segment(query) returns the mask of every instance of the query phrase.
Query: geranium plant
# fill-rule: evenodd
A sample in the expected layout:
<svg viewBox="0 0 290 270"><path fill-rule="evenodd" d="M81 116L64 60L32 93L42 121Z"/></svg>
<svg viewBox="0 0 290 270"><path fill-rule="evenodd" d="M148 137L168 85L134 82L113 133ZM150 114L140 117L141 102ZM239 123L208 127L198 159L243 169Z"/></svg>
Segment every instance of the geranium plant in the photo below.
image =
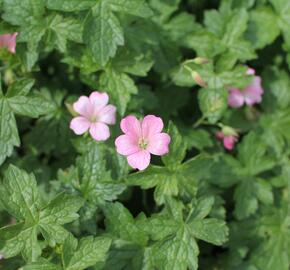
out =
<svg viewBox="0 0 290 270"><path fill-rule="evenodd" d="M290 264L290 43L290 0L285 0L0 0L1 21L0 26L0 269L7 270L212 270L290 270Z"/></svg>

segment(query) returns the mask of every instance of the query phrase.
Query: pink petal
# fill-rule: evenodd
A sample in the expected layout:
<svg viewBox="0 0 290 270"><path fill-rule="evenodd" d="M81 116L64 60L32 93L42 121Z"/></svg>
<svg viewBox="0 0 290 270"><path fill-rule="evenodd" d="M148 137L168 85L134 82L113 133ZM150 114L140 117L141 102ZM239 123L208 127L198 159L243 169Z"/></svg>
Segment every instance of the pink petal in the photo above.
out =
<svg viewBox="0 0 290 270"><path fill-rule="evenodd" d="M73 109L82 116L87 117L85 118L90 119L93 115L93 108L90 101L88 97L84 96L81 96L73 105Z"/></svg>
<svg viewBox="0 0 290 270"><path fill-rule="evenodd" d="M165 133L159 133L151 136L149 141L149 145L148 145L146 150L147 150L152 154L161 156L166 154L169 152L169 148L168 147L171 139L169 135Z"/></svg>
<svg viewBox="0 0 290 270"><path fill-rule="evenodd" d="M248 75L255 75L255 70L252 68L248 68L247 72L245 73Z"/></svg>
<svg viewBox="0 0 290 270"><path fill-rule="evenodd" d="M86 132L89 128L91 124L85 117L80 116L72 119L70 123L70 127L74 132L75 134L80 135Z"/></svg>
<svg viewBox="0 0 290 270"><path fill-rule="evenodd" d="M90 94L89 99L93 107L94 111L94 113L97 113L99 111L108 104L109 98L107 93L103 93L95 91Z"/></svg>
<svg viewBox="0 0 290 270"><path fill-rule="evenodd" d="M101 122L111 125L115 124L116 120L116 107L112 105L108 105L101 109L101 110L98 114L98 120Z"/></svg>
<svg viewBox="0 0 290 270"><path fill-rule="evenodd" d="M118 137L117 138L115 141L115 145L117 149L117 152L122 155L130 155L140 151L139 147L138 146L138 139L129 135L122 135Z"/></svg>
<svg viewBox="0 0 290 270"><path fill-rule="evenodd" d="M8 49L11 53L15 53L16 49L16 38L18 34L19 33L15 33L11 34L6 34L0 35L0 47L3 47Z"/></svg>
<svg viewBox="0 0 290 270"><path fill-rule="evenodd" d="M236 108L241 107L244 103L244 97L242 93L241 94L240 90L236 89L231 89L228 97L228 103L230 107Z"/></svg>
<svg viewBox="0 0 290 270"><path fill-rule="evenodd" d="M251 86L256 88L256 92L257 91L262 94L264 91L261 84L262 84L262 80L260 76L255 76L251 85Z"/></svg>
<svg viewBox="0 0 290 270"><path fill-rule="evenodd" d="M251 106L252 105L256 103L260 103L262 100L263 89L261 85L261 78L257 76L255 76L252 84L245 89L243 93L244 95L246 104Z"/></svg>
<svg viewBox="0 0 290 270"><path fill-rule="evenodd" d="M164 125L162 119L153 115L149 115L145 116L142 122L142 132L143 138L148 138L155 134L160 133L162 130Z"/></svg>
<svg viewBox="0 0 290 270"><path fill-rule="evenodd" d="M150 154L149 152L145 150L142 150L140 151L128 156L127 159L128 162L131 167L135 169L142 170L146 169L149 166L150 162Z"/></svg>
<svg viewBox="0 0 290 270"><path fill-rule="evenodd" d="M95 139L97 141L103 141L107 140L110 136L110 133L109 128L106 124L99 122L91 124L91 126L89 131L93 139Z"/></svg>
<svg viewBox="0 0 290 270"><path fill-rule="evenodd" d="M121 126L121 130L126 134L129 134L134 137L139 138L141 137L141 128L140 121L134 116L128 116L124 118L123 118L120 125Z"/></svg>
<svg viewBox="0 0 290 270"><path fill-rule="evenodd" d="M235 147L234 146L236 139L234 136L228 136L224 137L224 142L223 140L224 144L224 146L227 150L231 150Z"/></svg>

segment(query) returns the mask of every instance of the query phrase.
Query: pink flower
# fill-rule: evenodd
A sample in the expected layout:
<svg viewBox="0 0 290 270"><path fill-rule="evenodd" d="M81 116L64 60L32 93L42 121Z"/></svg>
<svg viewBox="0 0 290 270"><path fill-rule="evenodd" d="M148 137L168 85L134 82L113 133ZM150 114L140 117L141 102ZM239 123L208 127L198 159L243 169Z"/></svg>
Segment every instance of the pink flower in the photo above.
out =
<svg viewBox="0 0 290 270"><path fill-rule="evenodd" d="M249 86L242 90L234 88L230 90L229 96L228 99L228 103L230 107L237 108L242 106L246 103L249 107L257 103L261 103L262 97L264 91L261 85L261 77L255 75L252 82ZM246 74L249 75L253 75L255 74L255 70L249 68Z"/></svg>
<svg viewBox="0 0 290 270"><path fill-rule="evenodd" d="M16 50L16 38L18 34L18 33L14 32L16 33L10 34L4 34L0 35L0 46L1 48L5 48L9 51L14 54Z"/></svg>
<svg viewBox="0 0 290 270"><path fill-rule="evenodd" d="M73 110L80 115L74 118L73 118L70 124L70 128L78 135L83 134L89 130L90 135L97 141L102 141L106 140L110 137L110 133L108 125L113 125L116 121L116 107L112 105L107 105L109 100L107 93L103 93L95 91L91 93L89 97L85 96L81 96L78 101L73 104Z"/></svg>
<svg viewBox="0 0 290 270"><path fill-rule="evenodd" d="M223 141L223 142L225 149L229 150L233 150L234 146L238 139L238 133L232 128L227 126L223 126L221 131L216 132L216 134L215 135L218 140Z"/></svg>
<svg viewBox="0 0 290 270"><path fill-rule="evenodd" d="M116 148L118 153L122 155L127 156L127 160L130 166L135 169L142 170L146 169L150 165L151 154L157 155L161 156L167 154L169 151L170 136L166 133L161 132L163 128L163 123L162 119L153 115L148 115L144 117L144 119L139 121L135 116L128 116L123 119L122 120L120 125L122 130L125 134L118 137L115 141Z"/></svg>

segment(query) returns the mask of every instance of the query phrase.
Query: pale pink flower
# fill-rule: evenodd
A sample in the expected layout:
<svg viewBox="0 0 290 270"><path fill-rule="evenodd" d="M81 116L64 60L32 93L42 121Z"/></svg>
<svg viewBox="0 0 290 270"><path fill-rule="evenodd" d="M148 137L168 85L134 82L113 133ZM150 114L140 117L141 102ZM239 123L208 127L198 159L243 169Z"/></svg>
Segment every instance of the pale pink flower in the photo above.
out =
<svg viewBox="0 0 290 270"><path fill-rule="evenodd" d="M4 34L0 35L0 46L1 48L5 48L9 51L14 54L16 51L16 38L18 34L18 33L14 32L16 33L10 34Z"/></svg>
<svg viewBox="0 0 290 270"><path fill-rule="evenodd" d="M223 146L224 144L225 149L229 150L233 150L234 147L236 142L238 141L238 134L234 129L230 127L224 126L222 130L223 131L217 131L215 135L218 140L223 141Z"/></svg>
<svg viewBox="0 0 290 270"><path fill-rule="evenodd" d="M151 154L161 156L167 154L169 151L170 136L166 133L161 132L163 128L163 123L162 119L153 115L148 115L144 117L144 119L139 121L135 116L128 116L123 119L122 120L120 125L122 130L125 134L118 137L115 141L116 148L119 154L127 156L127 160L130 166L135 169L142 170L146 169L150 165Z"/></svg>
<svg viewBox="0 0 290 270"><path fill-rule="evenodd" d="M237 108L243 106L245 103L249 106L251 106L262 101L262 96L264 91L261 85L261 77L259 76L254 76L252 82L249 86L244 89L238 89L234 88L229 91L228 103L230 107ZM249 68L246 74L249 75L253 75L255 74L255 70Z"/></svg>
<svg viewBox="0 0 290 270"><path fill-rule="evenodd" d="M107 105L109 100L107 93L103 93L95 91L91 93L89 97L85 96L79 97L78 101L73 104L73 110L80 115L74 118L73 118L70 124L70 128L78 135L84 134L85 132L89 131L90 135L97 141L102 141L106 140L110 137L110 133L108 125L113 125L116 121L116 107L112 105Z"/></svg>

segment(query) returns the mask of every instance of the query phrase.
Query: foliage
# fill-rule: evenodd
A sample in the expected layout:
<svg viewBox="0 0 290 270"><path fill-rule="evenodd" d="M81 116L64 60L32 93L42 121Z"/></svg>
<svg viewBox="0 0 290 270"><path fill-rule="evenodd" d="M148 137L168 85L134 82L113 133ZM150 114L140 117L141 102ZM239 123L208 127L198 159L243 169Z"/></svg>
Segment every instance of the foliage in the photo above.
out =
<svg viewBox="0 0 290 270"><path fill-rule="evenodd" d="M185 270L189 269L252 270L288 270L290 266L290 181L290 4L289 0L222 0L216 1L178 0L0 0L0 34L18 32L15 55L0 47L0 269L47 270L139 270ZM169 153L161 158L152 155L151 164L146 170L137 172L129 168L126 158L116 152L114 141L121 133L119 122L125 115L135 115L141 118L149 113L163 118L164 129L171 137ZM69 123L75 113L71 105L82 95L88 96L94 90L107 92L113 105L117 108L117 124L110 127L111 138L103 142L96 142L86 134L77 137L69 128ZM229 88L242 89L250 85L253 76L246 76L248 67L254 68L257 76L261 76L264 92L261 104L233 109L228 104ZM240 135L233 151L227 151L215 137L217 131L229 128Z"/></svg>

